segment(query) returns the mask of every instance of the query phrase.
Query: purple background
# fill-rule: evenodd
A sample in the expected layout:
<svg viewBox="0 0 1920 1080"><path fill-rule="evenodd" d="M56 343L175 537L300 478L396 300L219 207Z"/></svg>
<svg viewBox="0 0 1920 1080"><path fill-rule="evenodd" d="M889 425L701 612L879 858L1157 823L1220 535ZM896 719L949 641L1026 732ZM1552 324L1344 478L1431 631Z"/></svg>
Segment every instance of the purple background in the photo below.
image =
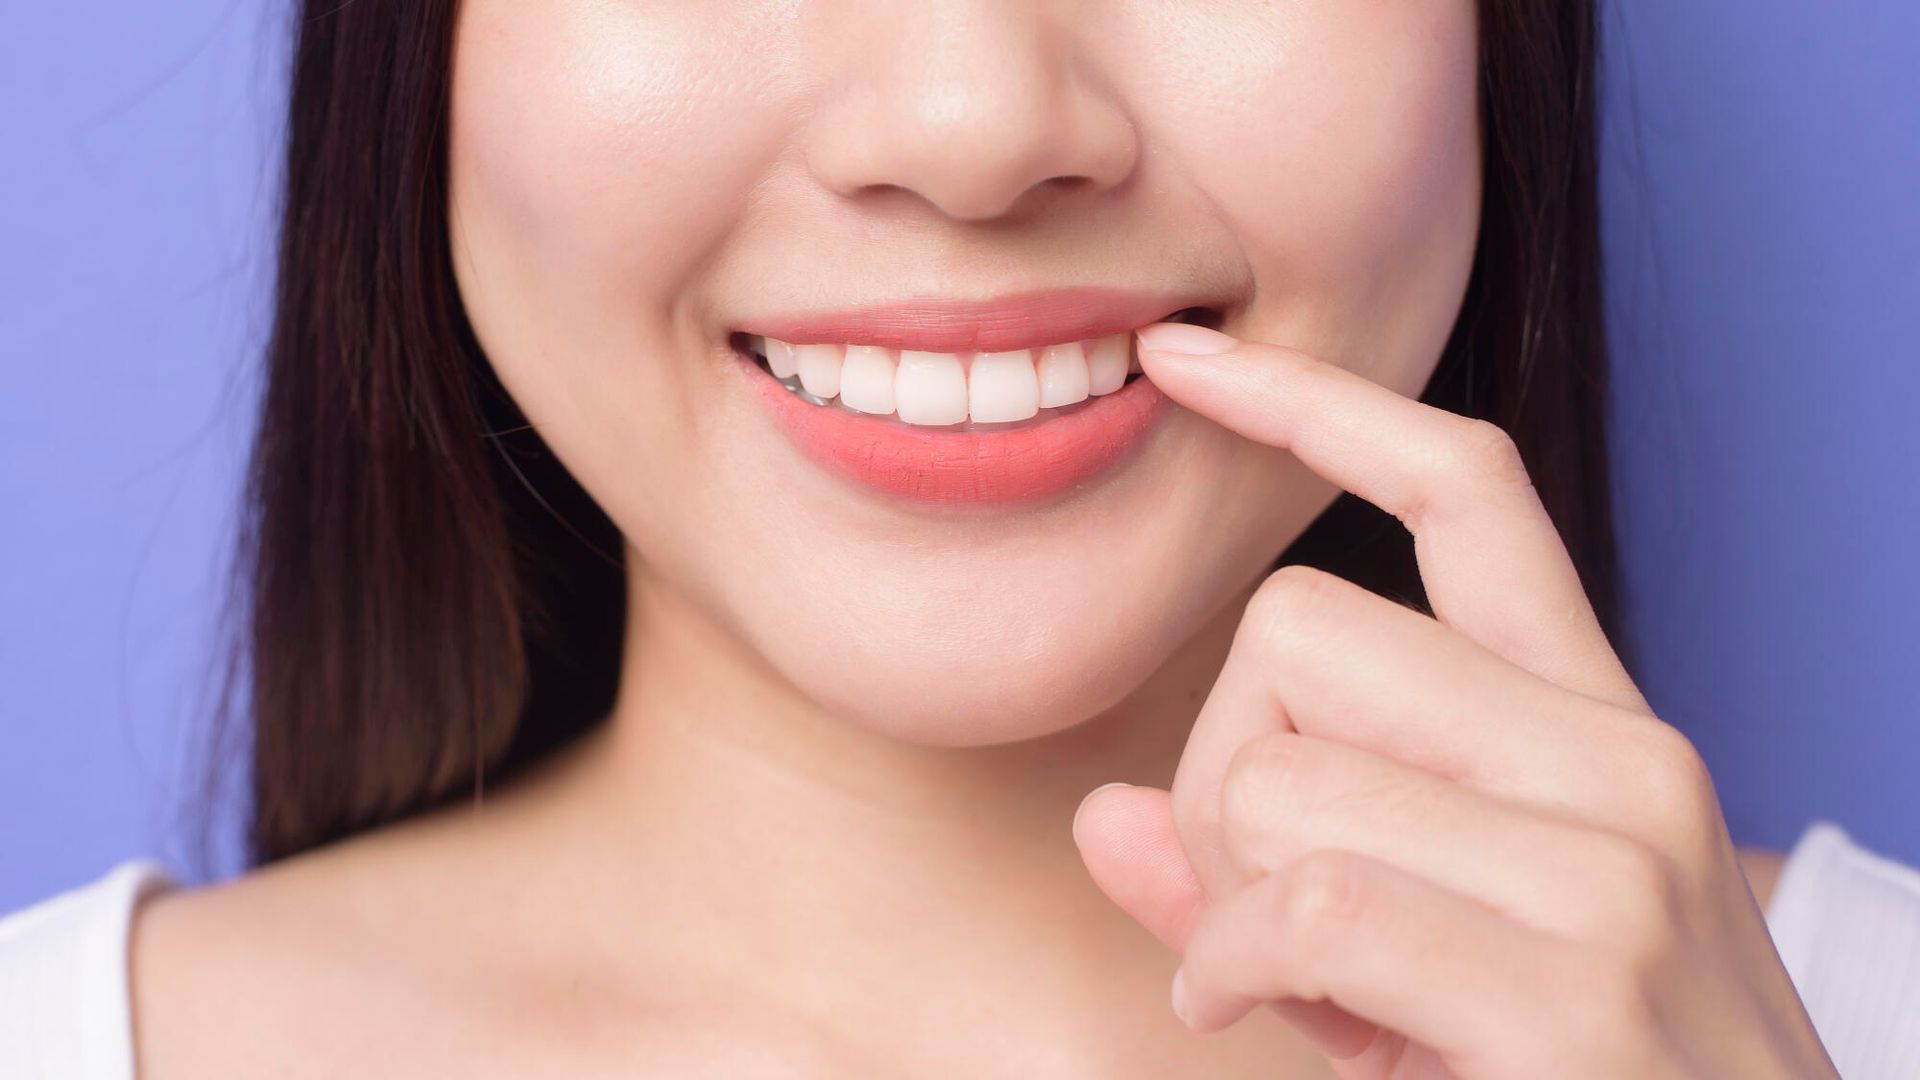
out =
<svg viewBox="0 0 1920 1080"><path fill-rule="evenodd" d="M1663 716L1687 730L1710 761L1737 841L1786 847L1815 816L1836 820L1867 845L1920 864L1920 814L1910 793L1920 761L1914 669L1920 662L1920 487L1910 477L1920 452L1913 416L1920 388L1920 7L1909 0L1750 1L1736 7L1691 0L1622 0L1609 11L1603 133L1618 403L1619 499L1641 681ZM219 593L262 333L285 18L282 3L79 1L14 7L0 41L0 502L0 912L94 877L120 858L145 853L192 874L196 735L212 700ZM215 869L233 866L231 842L213 848Z"/></svg>

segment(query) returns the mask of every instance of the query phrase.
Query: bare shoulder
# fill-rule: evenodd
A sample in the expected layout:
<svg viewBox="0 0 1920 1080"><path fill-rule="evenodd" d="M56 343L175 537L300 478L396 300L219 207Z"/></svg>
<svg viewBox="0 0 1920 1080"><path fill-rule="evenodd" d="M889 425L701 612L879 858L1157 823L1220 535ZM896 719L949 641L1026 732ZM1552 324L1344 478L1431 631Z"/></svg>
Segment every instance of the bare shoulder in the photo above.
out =
<svg viewBox="0 0 1920 1080"><path fill-rule="evenodd" d="M1775 850L1755 847L1739 847L1736 851L1743 872L1747 879L1757 901L1764 912L1769 902L1787 857L1786 853Z"/></svg>
<svg viewBox="0 0 1920 1080"><path fill-rule="evenodd" d="M425 901L382 870L390 840L351 841L264 867L224 883L160 894L140 907L132 927L128 951L137 1075L158 1080L181 1076L339 1075L327 1048L342 1046L344 1035L363 1039L396 1035L379 1018L415 1015L433 1000L422 981L407 974L431 944L416 929L425 922L407 909Z"/></svg>
<svg viewBox="0 0 1920 1080"><path fill-rule="evenodd" d="M873 1067L801 1020L738 1007L720 995L687 994L675 978L615 976L547 946L544 935L505 928L546 925L511 879L520 866L477 856L454 831L427 823L368 834L207 887L159 894L142 905L133 924L129 962L137 1075L144 1080L239 1077L524 1076L763 1076L792 1080L874 1072Z"/></svg>

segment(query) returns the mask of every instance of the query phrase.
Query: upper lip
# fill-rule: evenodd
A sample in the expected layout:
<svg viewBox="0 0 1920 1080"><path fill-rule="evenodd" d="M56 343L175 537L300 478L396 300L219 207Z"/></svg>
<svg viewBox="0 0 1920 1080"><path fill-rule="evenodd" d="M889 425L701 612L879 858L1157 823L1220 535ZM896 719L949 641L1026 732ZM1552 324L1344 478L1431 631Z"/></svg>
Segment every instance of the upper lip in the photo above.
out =
<svg viewBox="0 0 1920 1080"><path fill-rule="evenodd" d="M768 337L793 344L822 343L881 346L926 352L1007 351L1071 342L1134 330L1192 306L1219 308L1220 300L1205 295L1084 286L1028 292L987 300L944 298L911 298L850 309L799 311L753 317L738 326L740 332Z"/></svg>

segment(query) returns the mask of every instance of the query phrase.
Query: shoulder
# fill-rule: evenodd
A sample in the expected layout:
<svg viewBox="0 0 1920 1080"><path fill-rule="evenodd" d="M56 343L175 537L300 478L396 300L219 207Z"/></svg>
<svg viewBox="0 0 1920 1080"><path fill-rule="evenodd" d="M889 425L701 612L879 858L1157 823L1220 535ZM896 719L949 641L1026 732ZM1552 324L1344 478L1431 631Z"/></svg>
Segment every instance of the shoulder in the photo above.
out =
<svg viewBox="0 0 1920 1080"><path fill-rule="evenodd" d="M373 832L280 861L217 884L160 895L141 908L130 935L129 953L133 1043L141 1080L181 1077L343 1075L342 1053L404 1062L406 1051L423 1052L417 1031L470 1002L481 988L448 970L446 941L462 911L452 888L431 885L436 865L429 852L406 850L388 833Z"/></svg>
<svg viewBox="0 0 1920 1080"><path fill-rule="evenodd" d="M848 1068L851 1053L791 1017L744 1012L705 1000L674 1001L629 996L578 964L525 964L526 943L509 930L489 938L487 919L513 921L511 887L477 887L472 873L448 873L443 885L420 881L446 870L444 862L420 868L393 865L384 852L363 848L318 851L210 888L166 894L144 908L133 938L134 1043L141 1080L271 1076L281 1078L535 1075L728 1077L755 1076L792 1080L875 1074L872 1068ZM658 979L670 1000L678 991L663 971Z"/></svg>
<svg viewBox="0 0 1920 1080"><path fill-rule="evenodd" d="M844 1048L827 1046L804 1024L700 1000L676 1001L671 979L659 972L668 999L632 998L544 941L512 927L545 920L547 907L524 900L518 865L479 856L447 832L412 824L342 841L210 887L175 891L144 905L132 936L133 1039L141 1080L271 1075L277 1077L559 1075L763 1076L803 1080L873 1071L847 1068Z"/></svg>
<svg viewBox="0 0 1920 1080"><path fill-rule="evenodd" d="M132 1076L127 955L128 931L135 911L149 898L170 889L173 880L159 865L145 860L129 860L94 881L0 918L0 1076L123 1080Z"/></svg>

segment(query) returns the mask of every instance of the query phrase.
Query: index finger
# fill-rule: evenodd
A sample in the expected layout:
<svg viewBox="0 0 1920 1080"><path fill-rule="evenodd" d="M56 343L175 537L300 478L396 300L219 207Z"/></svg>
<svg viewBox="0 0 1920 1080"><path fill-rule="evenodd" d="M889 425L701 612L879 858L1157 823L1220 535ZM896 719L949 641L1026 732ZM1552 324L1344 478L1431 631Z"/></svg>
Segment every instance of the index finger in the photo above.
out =
<svg viewBox="0 0 1920 1080"><path fill-rule="evenodd" d="M1641 711L1649 709L1601 629L1574 565L1509 436L1496 425L1420 403L1357 374L1283 346L1241 340L1201 326L1159 322L1138 331L1138 353L1144 374L1174 401L1254 441L1289 450L1316 473L1398 518L1412 532L1420 573L1436 617L1505 659L1570 690Z"/></svg>

